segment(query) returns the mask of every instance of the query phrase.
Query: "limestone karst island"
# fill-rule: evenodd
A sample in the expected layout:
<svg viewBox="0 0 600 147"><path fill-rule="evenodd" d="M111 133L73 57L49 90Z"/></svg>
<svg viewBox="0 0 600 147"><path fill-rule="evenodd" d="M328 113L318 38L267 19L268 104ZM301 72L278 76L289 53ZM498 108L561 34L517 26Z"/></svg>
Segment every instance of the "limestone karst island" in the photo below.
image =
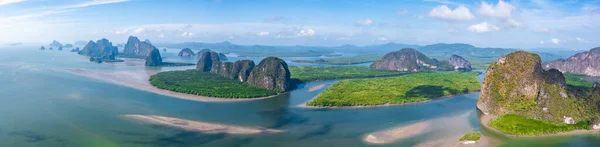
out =
<svg viewBox="0 0 600 147"><path fill-rule="evenodd" d="M600 0L405 0L397 1L375 0L134 0L0 0L0 119L0 147L568 147L600 147L600 37Z"/></svg>

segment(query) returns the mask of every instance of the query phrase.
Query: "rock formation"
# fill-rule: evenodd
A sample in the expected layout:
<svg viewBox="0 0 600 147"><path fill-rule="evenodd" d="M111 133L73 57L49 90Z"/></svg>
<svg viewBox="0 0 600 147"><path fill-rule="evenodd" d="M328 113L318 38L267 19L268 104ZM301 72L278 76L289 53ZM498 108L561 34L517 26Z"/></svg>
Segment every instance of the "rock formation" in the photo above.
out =
<svg viewBox="0 0 600 147"><path fill-rule="evenodd" d="M63 47L58 47L58 50L63 50Z"/></svg>
<svg viewBox="0 0 600 147"><path fill-rule="evenodd" d="M123 54L129 57L144 58L152 51L157 48L153 46L153 45L146 41L142 42L136 37L132 36L131 35L128 39L127 43L124 47Z"/></svg>
<svg viewBox="0 0 600 147"><path fill-rule="evenodd" d="M590 111L584 110L580 105L580 100L570 92L568 91L565 79L562 73L557 70L543 70L540 56L523 51L517 51L501 57L489 66L481 89L481 93L477 103L477 108L487 115L492 115L499 116L505 114L514 114L556 123L573 122L571 119L575 121L585 121Z"/></svg>
<svg viewBox="0 0 600 147"><path fill-rule="evenodd" d="M405 48L398 51L389 53L385 55L382 59L377 61L370 65L370 69L386 70L403 71L411 71L415 72L423 70L434 69L438 68L439 61L430 58L416 50L411 48Z"/></svg>
<svg viewBox="0 0 600 147"><path fill-rule="evenodd" d="M228 60L228 59L225 54L221 53L217 54L219 55L219 59L222 60Z"/></svg>
<svg viewBox="0 0 600 147"><path fill-rule="evenodd" d="M145 65L148 66L160 66L162 63L162 59L160 53L161 52L157 49L155 48L146 56L145 61Z"/></svg>
<svg viewBox="0 0 600 147"><path fill-rule="evenodd" d="M79 47L76 48L71 50L70 52L79 52L80 51Z"/></svg>
<svg viewBox="0 0 600 147"><path fill-rule="evenodd" d="M64 45L64 48L73 48L73 45L71 44L68 44Z"/></svg>
<svg viewBox="0 0 600 147"><path fill-rule="evenodd" d="M454 68L454 70L472 70L471 63L462 57L457 55L453 55L449 58L448 63L448 64Z"/></svg>
<svg viewBox="0 0 600 147"><path fill-rule="evenodd" d="M98 42L89 41L87 45L81 50L77 54L93 57L99 57L102 59L114 60L116 55L118 55L118 48L113 46L111 42L104 38L103 39L96 41Z"/></svg>
<svg viewBox="0 0 600 147"><path fill-rule="evenodd" d="M198 56L201 56L203 53L208 52L213 52L209 49L203 49L199 51L195 54ZM228 59L225 54L221 53L218 53L219 59L222 61L228 60Z"/></svg>
<svg viewBox="0 0 600 147"><path fill-rule="evenodd" d="M192 51L192 50L188 48L186 48L182 49L179 53L178 56L187 57L193 57L197 55Z"/></svg>
<svg viewBox="0 0 600 147"><path fill-rule="evenodd" d="M247 81L249 85L268 89L272 90L276 90L281 92L288 91L292 89L292 84L290 78L290 74L287 63L283 60L276 57L267 57L261 61L258 65L254 67L249 76Z"/></svg>
<svg viewBox="0 0 600 147"><path fill-rule="evenodd" d="M591 51L576 54L572 56L567 59L560 59L553 61L549 63L546 63L542 66L546 69L550 69L552 68L557 69L562 72L567 72L592 76L600 76L600 47L598 47L590 50Z"/></svg>
<svg viewBox="0 0 600 147"><path fill-rule="evenodd" d="M246 82L251 72L254 68L255 67L255 63L251 60L239 60L234 63L231 72L232 70L232 75L231 73L232 78L238 79L241 82Z"/></svg>
<svg viewBox="0 0 600 147"><path fill-rule="evenodd" d="M218 73L217 72L219 68L218 68L221 63L219 59L218 54L215 52L205 52L200 56L200 60L197 63L197 65L196 70L204 72Z"/></svg>
<svg viewBox="0 0 600 147"><path fill-rule="evenodd" d="M42 46L41 45L40 50L45 50L45 48L46 47Z"/></svg>
<svg viewBox="0 0 600 147"><path fill-rule="evenodd" d="M57 47L55 48L63 47L63 45L59 42L55 40L53 40L53 42L48 46L51 47Z"/></svg>

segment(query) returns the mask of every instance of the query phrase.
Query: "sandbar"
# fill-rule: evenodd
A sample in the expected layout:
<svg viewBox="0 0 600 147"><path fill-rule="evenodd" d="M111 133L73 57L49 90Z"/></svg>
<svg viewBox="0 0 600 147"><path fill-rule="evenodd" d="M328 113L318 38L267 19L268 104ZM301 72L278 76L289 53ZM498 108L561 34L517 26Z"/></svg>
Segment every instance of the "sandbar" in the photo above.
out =
<svg viewBox="0 0 600 147"><path fill-rule="evenodd" d="M203 122L174 118L162 116L152 115L123 115L123 117L139 121L146 123L161 125L173 127L183 129L187 131L199 132L206 133L216 133L239 134L249 134L270 133L276 133L283 132L280 130L268 129L264 128L239 126L219 124Z"/></svg>
<svg viewBox="0 0 600 147"><path fill-rule="evenodd" d="M308 89L307 91L309 92L313 92L323 88L324 87L330 84L322 84L320 85L314 86Z"/></svg>

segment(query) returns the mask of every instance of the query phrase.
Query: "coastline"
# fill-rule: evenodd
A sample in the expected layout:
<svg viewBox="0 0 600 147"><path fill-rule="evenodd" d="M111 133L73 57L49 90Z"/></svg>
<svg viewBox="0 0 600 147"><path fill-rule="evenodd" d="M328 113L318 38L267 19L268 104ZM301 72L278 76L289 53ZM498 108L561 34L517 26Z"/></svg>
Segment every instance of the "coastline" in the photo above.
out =
<svg viewBox="0 0 600 147"><path fill-rule="evenodd" d="M599 133L600 133L600 130L575 130L568 132L562 132L554 134L531 135L516 135L505 133L497 129L492 127L489 125L490 121L497 118L498 117L494 116L482 114L480 118L479 119L480 123L482 126L495 132L510 138L536 138L551 137L562 136L581 135ZM477 111L481 111L478 108Z"/></svg>
<svg viewBox="0 0 600 147"><path fill-rule="evenodd" d="M106 82L118 85L132 88L165 96L182 99L194 101L205 102L235 102L257 100L272 98L285 93L279 93L275 95L265 97L251 98L225 98L211 97L175 92L158 88L150 84L149 77L160 72L159 70L147 70L125 71L115 71L105 72L93 71L81 69L63 69L66 71L73 74Z"/></svg>
<svg viewBox="0 0 600 147"><path fill-rule="evenodd" d="M396 104L388 104L390 103L379 105L372 105L352 106L313 106L307 105L307 103L313 100L320 95L320 94L313 98L301 104L297 105L296 106L296 107L310 109L347 109L366 108L385 107L397 106L415 104L429 102L433 100L437 100L442 99L458 96L470 94L478 92L481 92L478 90L474 91L465 93L455 94L439 97L431 98L427 100L415 102L411 102Z"/></svg>

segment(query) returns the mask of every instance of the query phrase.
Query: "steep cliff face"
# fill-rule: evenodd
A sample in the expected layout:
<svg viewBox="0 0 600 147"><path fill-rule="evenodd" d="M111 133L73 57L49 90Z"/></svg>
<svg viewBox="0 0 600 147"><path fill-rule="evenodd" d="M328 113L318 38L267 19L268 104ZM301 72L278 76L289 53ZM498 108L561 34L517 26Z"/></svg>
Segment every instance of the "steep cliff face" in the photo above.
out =
<svg viewBox="0 0 600 147"><path fill-rule="evenodd" d="M195 54L198 56L202 56L201 55L207 52L214 52L209 49L203 49L199 51ZM221 53L218 53L219 59L222 61L228 60L228 59L225 54Z"/></svg>
<svg viewBox="0 0 600 147"><path fill-rule="evenodd" d="M192 51L192 50L188 48L186 48L182 49L179 53L178 56L187 57L193 57L197 55Z"/></svg>
<svg viewBox="0 0 600 147"><path fill-rule="evenodd" d="M137 37L131 36L128 39L127 43L124 47L123 54L128 56L131 57L136 57L143 58L147 56L152 50L157 49L151 43L144 41L145 42L141 42Z"/></svg>
<svg viewBox="0 0 600 147"><path fill-rule="evenodd" d="M251 60L239 60L234 63L232 69L232 75L231 73L232 78L234 78L240 81L241 82L246 82L251 72L255 66L255 63Z"/></svg>
<svg viewBox="0 0 600 147"><path fill-rule="evenodd" d="M89 41L87 45L81 50L77 53L79 54L88 56L93 57L101 57L99 58L105 59L114 60L116 55L118 55L118 48L113 46L111 42L106 39L102 39L97 41L98 42Z"/></svg>
<svg viewBox="0 0 600 147"><path fill-rule="evenodd" d="M589 50L591 51L576 54L572 56L567 59L560 59L553 61L549 63L546 63L542 66L546 69L550 69L552 68L560 70L562 72L567 72L586 75L593 76L600 76L600 47L599 47Z"/></svg>
<svg viewBox="0 0 600 147"><path fill-rule="evenodd" d="M449 58L448 63L448 64L454 68L454 70L472 70L471 63L462 57L457 55L453 55Z"/></svg>
<svg viewBox="0 0 600 147"><path fill-rule="evenodd" d="M251 71L250 75L247 80L250 85L263 88L280 91L288 91L292 89L292 86L290 78L290 74L287 63L283 60L276 57L269 57L264 59Z"/></svg>
<svg viewBox="0 0 600 147"><path fill-rule="evenodd" d="M385 55L382 59L375 62L369 67L372 69L384 70L405 71L414 71L414 72L423 70L432 69L437 69L440 62L434 59L428 57L416 50L411 48L405 48L398 51L389 53Z"/></svg>
<svg viewBox="0 0 600 147"><path fill-rule="evenodd" d="M162 58L159 50L155 48L146 56L145 61L145 65L148 66L160 66L162 63Z"/></svg>
<svg viewBox="0 0 600 147"><path fill-rule="evenodd" d="M482 87L480 96L477 102L477 108L486 114L491 115L515 114L551 122L560 123L565 122L565 118L572 118L576 121L583 121L588 119L588 111L580 106L580 100L571 94L567 89L565 79L562 73L557 70L550 70L546 71L542 68L540 56L523 51L517 51L509 54L498 59L488 67Z"/></svg>
<svg viewBox="0 0 600 147"><path fill-rule="evenodd" d="M218 73L217 72L221 63L219 59L218 54L215 52L205 52L200 56L200 60L197 63L197 65L196 70L204 72Z"/></svg>

